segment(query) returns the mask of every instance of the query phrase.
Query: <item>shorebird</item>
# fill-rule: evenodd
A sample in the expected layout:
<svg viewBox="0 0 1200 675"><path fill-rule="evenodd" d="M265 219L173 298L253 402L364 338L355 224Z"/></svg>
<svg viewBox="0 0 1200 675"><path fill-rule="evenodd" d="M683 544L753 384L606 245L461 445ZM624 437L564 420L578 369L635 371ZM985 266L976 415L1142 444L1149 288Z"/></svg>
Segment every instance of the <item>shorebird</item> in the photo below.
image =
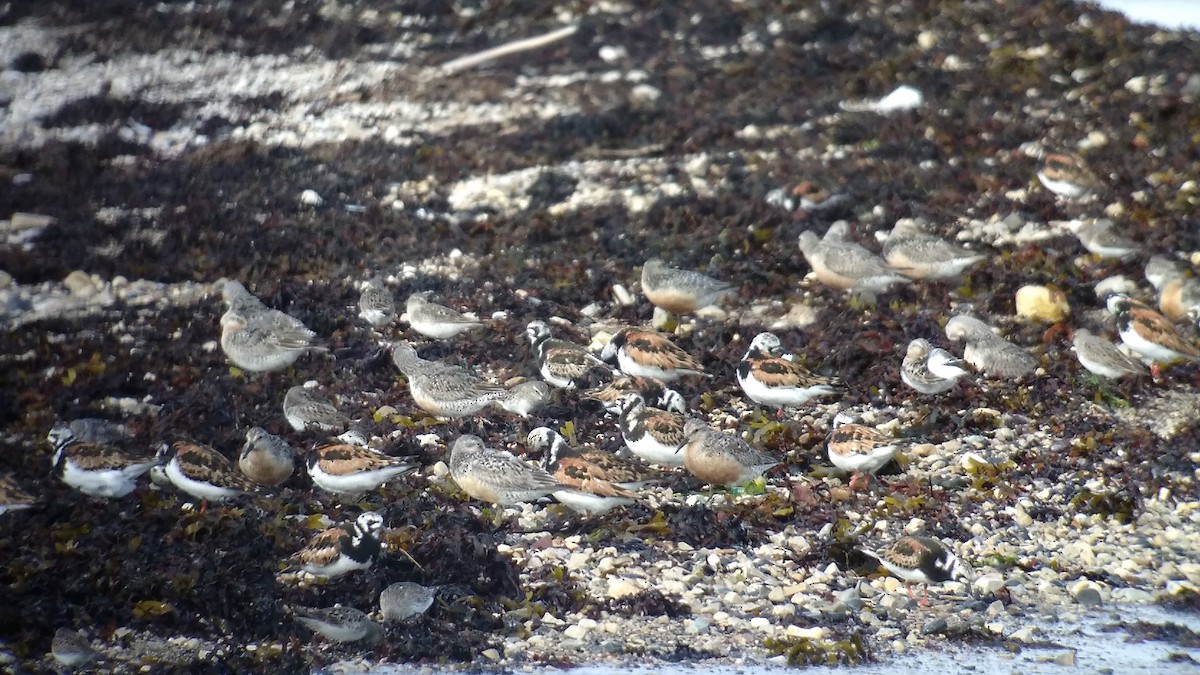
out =
<svg viewBox="0 0 1200 675"><path fill-rule="evenodd" d="M976 369L993 377L1004 379L1017 379L1032 372L1037 366L1037 360L1029 353L994 333L990 326L973 317L961 315L950 319L944 330L948 339L955 341L965 341L964 360Z"/></svg>
<svg viewBox="0 0 1200 675"><path fill-rule="evenodd" d="M1076 154L1061 152L1051 152L1043 154L1041 166L1037 173L1037 178L1044 187L1057 195L1070 199L1078 199L1103 189L1103 185L1099 178L1088 168L1084 160Z"/></svg>
<svg viewBox="0 0 1200 675"><path fill-rule="evenodd" d="M1116 379L1128 375L1145 375L1147 370L1144 364L1124 353L1112 343L1081 328L1074 332L1072 350L1083 367L1093 374L1109 379Z"/></svg>
<svg viewBox="0 0 1200 675"><path fill-rule="evenodd" d="M266 307L237 281L227 281L224 285L223 294L229 307L220 320L222 331L220 343L223 351L232 363L243 370L254 372L272 371L288 367L302 354L310 350L327 351L326 347L317 343L316 334L297 319L283 312Z"/></svg>
<svg viewBox="0 0 1200 675"><path fill-rule="evenodd" d="M15 511L30 508L37 500L19 486L12 475L0 475L0 515Z"/></svg>
<svg viewBox="0 0 1200 675"><path fill-rule="evenodd" d="M904 275L912 279L942 280L958 277L971 267L986 259L987 255L958 246L926 232L914 221L906 219L896 222L883 247L883 255L887 264Z"/></svg>
<svg viewBox="0 0 1200 675"><path fill-rule="evenodd" d="M1195 361L1200 360L1200 348L1183 337L1162 314L1119 293L1108 298L1107 307L1116 318L1120 338L1126 346L1154 364L1152 370L1156 377L1158 364L1168 364L1183 360Z"/></svg>
<svg viewBox="0 0 1200 675"><path fill-rule="evenodd" d="M673 467L684 466L684 457L679 451L685 441L684 431L685 419L683 414L656 408L648 407L640 394L633 393L623 395L618 401L619 408L618 425L626 445L633 454L650 463ZM680 397L675 391L668 390L675 397Z"/></svg>
<svg viewBox="0 0 1200 675"><path fill-rule="evenodd" d="M628 328L623 328L616 333L602 350L601 358L607 361L615 356L620 370L627 375L653 378L668 384L684 376L712 377L705 372L702 364L659 333Z"/></svg>
<svg viewBox="0 0 1200 675"><path fill-rule="evenodd" d="M849 225L844 221L836 221L822 239L809 230L799 234L799 246L816 277L821 283L844 290L874 295L883 292L896 283L909 283L908 279L873 253L856 243L847 239Z"/></svg>
<svg viewBox="0 0 1200 675"><path fill-rule="evenodd" d="M783 349L778 336L765 331L754 338L736 370L736 378L744 393L757 404L779 408L799 406L816 397L837 394L840 388L840 381L834 378L815 375L799 364L777 355Z"/></svg>
<svg viewBox="0 0 1200 675"><path fill-rule="evenodd" d="M51 465L65 483L75 489L91 496L107 498L121 498L135 490L139 478L161 463L158 458L133 458L115 446L103 443L84 442L77 440L70 426L65 423L58 423L49 431L48 438L55 450Z"/></svg>
<svg viewBox="0 0 1200 675"><path fill-rule="evenodd" d="M334 642L354 642L364 640L370 645L379 642L383 636L382 627L358 609L336 605L329 608L317 608L292 605L289 609L297 621L317 633Z"/></svg>
<svg viewBox="0 0 1200 675"><path fill-rule="evenodd" d="M331 493L352 494L370 491L399 476L415 470L419 466L401 459L387 456L361 446L346 444L329 444L315 448L309 458L307 465L308 472L314 484Z"/></svg>
<svg viewBox="0 0 1200 675"><path fill-rule="evenodd" d="M436 339L449 339L457 336L466 331L482 328L484 324L477 319L467 317L452 308L428 301L429 292L411 293L406 302L406 315L411 328L419 334Z"/></svg>
<svg viewBox="0 0 1200 675"><path fill-rule="evenodd" d="M634 503L638 497L635 492L653 478L645 467L611 453L594 450L589 451L572 448L562 436L548 427L537 427L527 435L528 448L543 452L543 466L547 472L569 488L551 493L555 499L577 512L593 514L605 513L617 507Z"/></svg>
<svg viewBox="0 0 1200 675"><path fill-rule="evenodd" d="M876 429L861 424L849 422L849 418L840 412L834 419L832 428L827 439L827 452L831 463L840 470L853 473L848 485L853 490L863 474L868 475L868 483L876 472L894 458L901 444L897 441L886 437Z"/></svg>
<svg viewBox="0 0 1200 675"><path fill-rule="evenodd" d="M403 622L415 616L425 613L432 605L438 591L436 587L425 586L412 582L395 582L386 587L381 593L379 598L380 612L385 620Z"/></svg>
<svg viewBox="0 0 1200 675"><path fill-rule="evenodd" d="M376 512L368 511L361 514L352 522L341 523L322 530L301 549L287 559L290 571L301 571L323 578L334 578L355 570L364 570L370 567L381 552L380 534L383 524L383 517Z"/></svg>
<svg viewBox="0 0 1200 675"><path fill-rule="evenodd" d="M866 548L862 548L862 552L875 559L891 573L903 581L910 597L915 599L910 586L914 583L922 583L925 587L925 599L918 604L928 605L928 585L958 578L965 579L970 578L963 564L952 551L941 542L934 538L922 536L903 536L881 551L876 552Z"/></svg>
<svg viewBox="0 0 1200 675"><path fill-rule="evenodd" d="M918 338L910 342L901 365L900 375L903 382L922 394L938 394L953 388L957 380L969 374L964 367L965 363L942 348L934 348L926 339Z"/></svg>
<svg viewBox="0 0 1200 675"><path fill-rule="evenodd" d="M341 414L333 404L316 394L309 388L303 385L297 385L288 389L283 400L283 413L290 425L297 431L316 429L332 432L341 432L351 420L347 417Z"/></svg>
<svg viewBox="0 0 1200 675"><path fill-rule="evenodd" d="M56 631L51 643L51 655L58 664L69 670L79 668L94 660L99 656L99 652L92 647L90 641L80 632L64 627L59 627Z"/></svg>
<svg viewBox="0 0 1200 675"><path fill-rule="evenodd" d="M260 427L253 427L246 432L245 441L240 453L238 465L243 474L258 485L269 486L276 486L288 480L294 471L295 450L282 438L268 432Z"/></svg>
<svg viewBox="0 0 1200 675"><path fill-rule="evenodd" d="M741 485L757 478L780 462L777 458L754 448L737 436L713 429L699 419L689 417L684 426L685 441L680 451L684 459L684 465L693 476L707 483L729 487Z"/></svg>
<svg viewBox="0 0 1200 675"><path fill-rule="evenodd" d="M527 325L526 334L530 342L539 372L545 381L558 388L567 389L574 389L587 377L593 373L607 375L611 374L611 367L582 346L565 340L553 338L548 326L543 321L532 321Z"/></svg>
<svg viewBox="0 0 1200 675"><path fill-rule="evenodd" d="M1188 276L1171 261L1161 256L1154 256L1146 263L1145 276L1158 292L1158 307L1160 312L1174 323L1186 320L1197 321L1200 317L1200 280Z"/></svg>
<svg viewBox="0 0 1200 675"><path fill-rule="evenodd" d="M537 380L529 380L510 388L505 395L497 400L496 404L507 411L527 418L534 412L545 406L550 399L551 392L547 383Z"/></svg>
<svg viewBox="0 0 1200 675"><path fill-rule="evenodd" d="M359 316L373 326L378 327L389 325L395 320L396 314L395 300L392 293L380 279L372 279L363 283L359 301Z"/></svg>
<svg viewBox="0 0 1200 675"><path fill-rule="evenodd" d="M699 272L668 267L660 258L651 258L643 265L641 275L641 287L648 300L656 306L675 314L691 313L714 304L723 297L734 293L736 289L732 284L715 279Z"/></svg>
<svg viewBox="0 0 1200 675"><path fill-rule="evenodd" d="M229 460L215 450L204 445L187 441L177 441L172 444L161 443L158 453L159 461L166 461L165 475L175 487L195 498L201 499L205 507L207 502L220 503L235 497L256 492L257 486L233 467Z"/></svg>
<svg viewBox="0 0 1200 675"><path fill-rule="evenodd" d="M453 443L449 465L451 476L463 491L473 498L501 506L510 506L518 503L532 501L568 487L543 470L519 459L510 453L487 448L478 436L462 435Z"/></svg>
<svg viewBox="0 0 1200 675"><path fill-rule="evenodd" d="M1068 227L1075 235L1083 247L1091 253L1101 258L1110 259L1118 259L1130 257L1141 251L1142 247L1135 242L1118 232L1113 221L1106 219L1078 219L1069 222Z"/></svg>
<svg viewBox="0 0 1200 675"><path fill-rule="evenodd" d="M499 385L486 382L462 368L422 359L408 343L400 342L393 345L393 361L408 381L408 388L417 406L433 415L452 418L469 416L510 395L508 390Z"/></svg>

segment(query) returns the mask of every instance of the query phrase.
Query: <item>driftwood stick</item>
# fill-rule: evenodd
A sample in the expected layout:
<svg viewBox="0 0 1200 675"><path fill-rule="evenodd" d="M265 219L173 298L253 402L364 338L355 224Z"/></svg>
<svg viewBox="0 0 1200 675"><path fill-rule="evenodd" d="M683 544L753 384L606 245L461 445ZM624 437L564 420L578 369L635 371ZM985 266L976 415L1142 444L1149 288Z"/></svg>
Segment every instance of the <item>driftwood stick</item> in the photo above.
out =
<svg viewBox="0 0 1200 675"><path fill-rule="evenodd" d="M441 65L442 72L455 73L501 57L516 53L537 49L570 36L576 32L578 26L568 26L542 35L514 41L473 54L457 58Z"/></svg>

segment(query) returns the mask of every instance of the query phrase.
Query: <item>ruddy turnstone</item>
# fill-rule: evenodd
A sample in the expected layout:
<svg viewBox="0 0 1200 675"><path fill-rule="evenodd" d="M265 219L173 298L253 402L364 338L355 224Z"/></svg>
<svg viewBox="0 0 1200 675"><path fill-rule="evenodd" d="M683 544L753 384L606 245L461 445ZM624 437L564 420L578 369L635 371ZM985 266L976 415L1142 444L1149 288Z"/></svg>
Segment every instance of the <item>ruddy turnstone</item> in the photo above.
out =
<svg viewBox="0 0 1200 675"><path fill-rule="evenodd" d="M636 393L622 395L618 402L620 408L618 423L625 444L632 453L649 463L673 467L684 466L684 459L679 450L685 442L684 429L685 417L681 414L647 406L643 397ZM678 398L678 393L668 390Z"/></svg>
<svg viewBox="0 0 1200 675"><path fill-rule="evenodd" d="M425 613L432 605L437 593L437 587L424 586L413 582L395 582L386 587L380 594L379 602L381 615L385 620L401 622L406 621L415 616Z"/></svg>
<svg viewBox="0 0 1200 675"><path fill-rule="evenodd" d="M1135 242L1118 232L1113 221L1106 219L1078 219L1069 222L1068 227L1075 235L1083 247L1091 253L1101 258L1112 259L1126 258L1134 255L1141 251L1142 247Z"/></svg>
<svg viewBox="0 0 1200 675"><path fill-rule="evenodd" d="M1005 379L1015 379L1031 373L1037 366L1037 360L1029 353L994 333L991 327L974 317L960 315L950 319L944 328L947 338L953 341L965 341L964 360L977 370L986 373L990 376Z"/></svg>
<svg viewBox="0 0 1200 675"><path fill-rule="evenodd" d="M341 414L334 405L313 392L313 390L303 385L295 385L288 390L283 401L283 414L295 431L305 431L311 429L318 429L324 431L341 432L349 422L349 418Z"/></svg>
<svg viewBox="0 0 1200 675"><path fill-rule="evenodd" d="M1159 364L1167 364L1183 360L1200 361L1200 348L1183 337L1162 314L1124 295L1117 294L1108 298L1107 307L1116 318L1120 338L1125 345L1155 365L1155 373Z"/></svg>
<svg viewBox="0 0 1200 675"><path fill-rule="evenodd" d="M685 441L680 451L683 456L685 467L695 478L711 484L732 487L741 485L757 478L780 462L777 458L752 447L738 436L713 429L697 418L689 418L684 425Z"/></svg>
<svg viewBox="0 0 1200 675"><path fill-rule="evenodd" d="M238 465L243 474L258 485L267 486L276 486L288 480L294 471L294 463L295 451L285 439L270 433L260 427L253 427L246 432L246 440L241 450Z"/></svg>
<svg viewBox="0 0 1200 675"><path fill-rule="evenodd" d="M903 382L920 393L927 394L935 394L947 391L953 387L959 378L969 375L964 362L943 349L933 347L926 339L918 338L910 341L901 365L900 377Z"/></svg>
<svg viewBox="0 0 1200 675"><path fill-rule="evenodd" d="M405 342L393 343L393 360L398 369L406 376L410 393L417 406L434 415L444 417L463 417L472 415L509 395L509 391L502 386L486 382L462 368L437 362L421 359L412 346Z"/></svg>
<svg viewBox="0 0 1200 675"><path fill-rule="evenodd" d="M528 324L526 331L540 373L544 380L555 387L566 389L575 389L586 376L595 373L607 375L611 373L611 367L592 354L583 346L564 340L552 338L548 325L541 321L533 321Z"/></svg>
<svg viewBox="0 0 1200 675"><path fill-rule="evenodd" d="M35 498L20 488L12 475L0 475L0 516L9 512L30 508L36 502Z"/></svg>
<svg viewBox="0 0 1200 675"><path fill-rule="evenodd" d="M987 258L985 254L963 248L926 232L912 219L903 219L896 222L883 247L883 253L886 263L907 277L914 279L940 280L958 277L971 267Z"/></svg>
<svg viewBox="0 0 1200 675"><path fill-rule="evenodd" d="M406 304L406 317L413 330L422 335L436 339L447 339L455 337L466 331L481 328L485 325L477 319L470 318L449 307L427 301L428 291L410 294Z"/></svg>
<svg viewBox="0 0 1200 675"><path fill-rule="evenodd" d="M922 583L925 587L925 597L922 605L928 606L928 585L958 578L965 579L970 578L963 563L940 540L923 536L902 536L879 553L863 547L862 551L876 560L891 573L903 581L910 596L914 598L911 588L911 583Z"/></svg>
<svg viewBox="0 0 1200 675"><path fill-rule="evenodd" d="M715 279L699 272L674 268L666 265L660 258L651 258L642 266L641 279L642 291L652 304L674 314L683 314L690 313L717 303L719 299L736 291L732 284Z"/></svg>
<svg viewBox="0 0 1200 675"><path fill-rule="evenodd" d="M876 255L860 245L847 239L849 225L844 221L838 221L831 225L825 236L819 239L816 234L810 231L802 232L799 237L799 246L816 277L821 283L844 290L872 295L885 291L891 286L898 283L909 283L908 279Z"/></svg>
<svg viewBox="0 0 1200 675"><path fill-rule="evenodd" d="M667 384L685 376L712 377L705 372L702 364L659 333L628 328L623 328L616 333L602 350L601 358L607 361L615 356L620 370L627 375L654 378Z"/></svg>
<svg viewBox="0 0 1200 675"><path fill-rule="evenodd" d="M1200 280L1189 277L1171 261L1161 256L1153 256L1148 262L1145 269L1145 276L1158 292L1158 307L1160 312L1174 323L1189 319L1193 321L1200 317Z"/></svg>
<svg viewBox="0 0 1200 675"><path fill-rule="evenodd" d="M55 449L52 459L52 465L65 483L73 488L91 496L109 498L120 498L126 496L136 488L138 478L162 462L157 458L131 458L114 445L78 441L67 423L58 423L49 431L48 438Z"/></svg>
<svg viewBox="0 0 1200 675"><path fill-rule="evenodd" d="M214 449L201 444L184 441L177 441L172 444L161 443L158 453L159 461L166 461L165 474L172 484L184 492L205 502L219 503L243 495L256 492L257 486L232 466L228 459Z"/></svg>
<svg viewBox="0 0 1200 675"><path fill-rule="evenodd" d="M352 522L346 522L326 528L317 534L301 549L286 560L290 570L302 571L321 578L334 578L355 570L364 570L370 567L380 554L381 546L380 534L383 524L383 517L378 513L366 510Z"/></svg>
<svg viewBox="0 0 1200 675"><path fill-rule="evenodd" d="M354 642L364 640L369 644L374 644L383 638L383 628L358 609L338 605L328 608L320 608L293 606L289 608L296 621L329 640L336 642Z"/></svg>
<svg viewBox="0 0 1200 675"><path fill-rule="evenodd" d="M572 448L560 434L546 427L537 427L527 435L528 448L543 451L543 466L548 473L570 488L551 493L555 499L577 512L593 514L605 513L617 507L634 503L637 497L634 491L651 478L644 468L614 454L597 451L583 451Z"/></svg>
<svg viewBox="0 0 1200 675"><path fill-rule="evenodd" d="M585 394L586 397L603 402L609 411L615 413L619 413L619 406L616 405L621 396L628 393L637 393L642 395L644 399L651 401L660 401L666 389L664 383L653 378L619 375L602 387L591 390ZM681 410L677 412L685 412Z"/></svg>
<svg viewBox="0 0 1200 675"><path fill-rule="evenodd" d="M61 666L67 669L73 669L81 667L96 659L99 655L98 651L93 648L89 640L80 632L64 627L60 627L56 631L51 643L51 656Z"/></svg>
<svg viewBox="0 0 1200 675"><path fill-rule="evenodd" d="M1037 173L1037 178L1044 187L1057 195L1070 199L1078 199L1101 190L1103 185L1098 177L1088 168L1085 162L1080 156L1071 153L1053 152L1043 154L1041 166Z"/></svg>
<svg viewBox="0 0 1200 675"><path fill-rule="evenodd" d="M363 283L359 301L359 316L374 327L381 327L391 324L396 316L396 308L393 294L380 279L372 279Z"/></svg>
<svg viewBox="0 0 1200 675"><path fill-rule="evenodd" d="M838 379L814 375L799 364L775 354L779 353L782 347L781 342L777 336L768 332L762 332L754 338L736 370L736 379L747 396L758 404L781 409L788 406L799 406L816 397L837 394L841 384Z"/></svg>
<svg viewBox="0 0 1200 675"><path fill-rule="evenodd" d="M840 470L853 473L848 486L853 490L862 476L866 473L868 482L880 468L893 459L900 447L900 443L894 439L888 438L875 429L859 423L852 423L842 412L834 417L832 428L827 439L827 453L832 464Z"/></svg>
<svg viewBox="0 0 1200 675"><path fill-rule="evenodd" d="M509 412L528 418L532 413L546 405L550 398L550 388L546 383L538 380L531 380L521 383L509 389L505 395L497 400L497 405Z"/></svg>
<svg viewBox="0 0 1200 675"><path fill-rule="evenodd" d="M308 472L314 484L326 491L337 493L360 493L376 489L381 485L401 475L415 470L418 465L396 458L381 454L364 447L346 444L321 445L314 449L308 460Z"/></svg>
<svg viewBox="0 0 1200 675"><path fill-rule="evenodd" d="M1074 332L1072 349L1082 366L1092 373L1108 379L1115 379L1128 375L1145 375L1147 370L1144 364L1124 353L1112 343L1081 328Z"/></svg>
<svg viewBox="0 0 1200 675"><path fill-rule="evenodd" d="M488 449L477 435L462 435L453 444L450 459L450 473L457 485L472 498L502 506L507 506L538 499L568 487L539 467L535 467L507 452Z"/></svg>

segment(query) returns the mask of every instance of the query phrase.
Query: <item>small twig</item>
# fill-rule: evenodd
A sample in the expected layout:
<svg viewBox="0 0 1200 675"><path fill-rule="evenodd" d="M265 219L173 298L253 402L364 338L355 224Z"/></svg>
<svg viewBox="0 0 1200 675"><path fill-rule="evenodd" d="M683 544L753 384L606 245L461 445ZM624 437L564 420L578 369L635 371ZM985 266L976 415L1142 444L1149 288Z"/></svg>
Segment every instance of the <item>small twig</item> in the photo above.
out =
<svg viewBox="0 0 1200 675"><path fill-rule="evenodd" d="M512 54L539 48L573 35L577 31L577 26L568 26L546 34L511 42L470 55L457 58L441 65L442 72L455 73L498 58Z"/></svg>

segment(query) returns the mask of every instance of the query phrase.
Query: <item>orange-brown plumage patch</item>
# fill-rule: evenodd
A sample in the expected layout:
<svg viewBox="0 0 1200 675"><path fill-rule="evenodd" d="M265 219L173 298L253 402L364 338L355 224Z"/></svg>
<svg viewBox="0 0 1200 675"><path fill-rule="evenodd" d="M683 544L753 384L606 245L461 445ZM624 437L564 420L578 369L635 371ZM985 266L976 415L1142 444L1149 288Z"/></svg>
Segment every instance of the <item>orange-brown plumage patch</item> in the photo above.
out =
<svg viewBox="0 0 1200 675"><path fill-rule="evenodd" d="M1159 308L1163 315L1172 321L1182 321L1187 317L1188 307L1184 306L1182 299L1182 293L1185 282L1184 278L1175 278L1165 283L1160 291L1159 300Z"/></svg>
<svg viewBox="0 0 1200 675"><path fill-rule="evenodd" d="M125 468L133 464L142 464L154 461L150 458L140 459L132 459L125 455L118 449L112 446L98 443L76 442L69 445L64 452L69 456L75 465L84 470L93 471L99 471Z"/></svg>
<svg viewBox="0 0 1200 675"><path fill-rule="evenodd" d="M351 545L352 535L345 527L338 525L326 529L315 535L305 547L289 558L290 563L317 566L327 566L337 560L343 548Z"/></svg>
<svg viewBox="0 0 1200 675"><path fill-rule="evenodd" d="M913 537L902 537L884 552L885 557L891 562L901 567L912 569L921 567L925 558L933 554L933 550L917 538Z"/></svg>
<svg viewBox="0 0 1200 675"><path fill-rule="evenodd" d="M648 399L654 399L662 395L664 385L660 381L647 377L626 375L617 377L602 388L586 394L591 398L607 402L614 402L626 393L637 393Z"/></svg>
<svg viewBox="0 0 1200 675"><path fill-rule="evenodd" d="M254 483L237 471L226 457L215 450L203 445L186 441L176 441L173 445L182 473L195 480L217 483L224 487L249 492L255 491L257 487Z"/></svg>
<svg viewBox="0 0 1200 675"><path fill-rule="evenodd" d="M316 450L320 458L318 464L321 470L328 474L335 475L347 475L363 471L370 471L394 466L398 464L397 460L362 447L346 444L322 446Z"/></svg>
<svg viewBox="0 0 1200 675"><path fill-rule="evenodd" d="M651 303L674 314L685 314L694 312L697 308L698 297L693 293L688 293L675 288L661 289L643 288L643 292Z"/></svg>
<svg viewBox="0 0 1200 675"><path fill-rule="evenodd" d="M656 333L630 330L626 335L625 349L627 354L634 360L641 364L666 370L685 369L703 371L703 366L695 359L666 338Z"/></svg>
<svg viewBox="0 0 1200 675"><path fill-rule="evenodd" d="M660 411L656 409L648 409L648 413L643 421L647 431L665 445L683 444L684 439L684 419L679 415L665 411Z"/></svg>
<svg viewBox="0 0 1200 675"><path fill-rule="evenodd" d="M1131 305L1128 314L1131 328L1143 338L1191 358L1200 358L1200 349L1185 339L1176 330L1166 317L1153 310L1141 305Z"/></svg>
<svg viewBox="0 0 1200 675"><path fill-rule="evenodd" d="M869 454L875 448L895 444L894 440L888 438L873 428L858 424L846 424L832 430L828 440L828 447L830 451L842 456L851 456L857 454Z"/></svg>
<svg viewBox="0 0 1200 675"><path fill-rule="evenodd" d="M695 477L700 480L713 485L728 485L738 482L745 468L732 458L703 452L699 447L700 439L693 439L680 451L684 453L685 468Z"/></svg>
<svg viewBox="0 0 1200 675"><path fill-rule="evenodd" d="M810 372L799 364L779 357L754 357L744 360L749 364L754 378L765 385L772 387L807 387L826 384L835 384L835 379L818 376Z"/></svg>

